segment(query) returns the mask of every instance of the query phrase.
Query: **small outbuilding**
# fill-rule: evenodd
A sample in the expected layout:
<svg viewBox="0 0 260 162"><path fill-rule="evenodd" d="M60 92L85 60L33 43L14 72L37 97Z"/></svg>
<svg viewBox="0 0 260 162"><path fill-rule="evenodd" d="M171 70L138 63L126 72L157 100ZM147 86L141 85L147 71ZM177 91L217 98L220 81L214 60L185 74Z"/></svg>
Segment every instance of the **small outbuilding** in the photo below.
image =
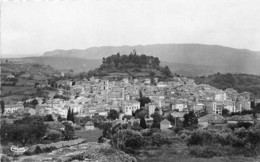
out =
<svg viewBox="0 0 260 162"><path fill-rule="evenodd" d="M172 127L171 122L166 119L164 119L164 120L160 122L160 129L163 130L167 130Z"/></svg>
<svg viewBox="0 0 260 162"><path fill-rule="evenodd" d="M94 130L95 129L94 124L93 122L89 121L85 124L85 130Z"/></svg>

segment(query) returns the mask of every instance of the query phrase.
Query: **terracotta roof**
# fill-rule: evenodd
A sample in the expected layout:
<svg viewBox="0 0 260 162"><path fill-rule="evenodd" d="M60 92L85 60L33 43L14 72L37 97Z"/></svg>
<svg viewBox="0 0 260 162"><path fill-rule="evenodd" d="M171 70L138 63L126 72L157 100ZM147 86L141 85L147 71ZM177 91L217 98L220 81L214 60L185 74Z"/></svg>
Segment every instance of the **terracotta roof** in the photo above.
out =
<svg viewBox="0 0 260 162"><path fill-rule="evenodd" d="M199 122L203 122L216 123L225 123L226 121L226 120L223 116L216 114L209 114L207 115L202 117L198 119Z"/></svg>
<svg viewBox="0 0 260 162"><path fill-rule="evenodd" d="M230 121L253 121L253 117L252 119L251 115L235 115L231 117L227 120Z"/></svg>
<svg viewBox="0 0 260 162"><path fill-rule="evenodd" d="M84 125L87 126L94 126L93 122L89 121Z"/></svg>
<svg viewBox="0 0 260 162"><path fill-rule="evenodd" d="M159 123L161 124L170 124L171 122L166 119L164 119L164 120Z"/></svg>

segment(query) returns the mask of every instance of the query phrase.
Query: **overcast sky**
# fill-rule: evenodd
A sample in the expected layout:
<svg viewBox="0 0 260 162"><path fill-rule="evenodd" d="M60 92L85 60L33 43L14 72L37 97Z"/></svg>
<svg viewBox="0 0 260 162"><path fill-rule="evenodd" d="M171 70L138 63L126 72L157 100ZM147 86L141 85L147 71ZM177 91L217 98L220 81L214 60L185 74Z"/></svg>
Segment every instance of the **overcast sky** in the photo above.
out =
<svg viewBox="0 0 260 162"><path fill-rule="evenodd" d="M42 54L46 51L57 49L85 49L89 47L109 45L113 46L124 45L140 45L170 43L190 43L213 44L228 46L236 48L246 48L252 50L260 51L260 0L89 0L77 2L70 0L50 2L43 1L25 2L2 2L1 11L1 48L2 56L20 56L36 54Z"/></svg>

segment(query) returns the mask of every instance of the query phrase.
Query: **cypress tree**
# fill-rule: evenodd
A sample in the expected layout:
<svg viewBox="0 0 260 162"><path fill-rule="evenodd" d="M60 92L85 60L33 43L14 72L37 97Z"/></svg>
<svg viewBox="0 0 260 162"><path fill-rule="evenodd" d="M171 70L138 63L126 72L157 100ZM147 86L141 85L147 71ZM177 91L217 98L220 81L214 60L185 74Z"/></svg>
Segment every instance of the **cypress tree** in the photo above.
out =
<svg viewBox="0 0 260 162"><path fill-rule="evenodd" d="M74 112L73 111L75 110L72 109L70 117L70 119L74 124Z"/></svg>
<svg viewBox="0 0 260 162"><path fill-rule="evenodd" d="M147 127L146 122L144 117L141 117L140 122L140 126L144 129L148 128Z"/></svg>
<svg viewBox="0 0 260 162"><path fill-rule="evenodd" d="M67 120L70 120L71 118L71 114L70 107L67 113Z"/></svg>

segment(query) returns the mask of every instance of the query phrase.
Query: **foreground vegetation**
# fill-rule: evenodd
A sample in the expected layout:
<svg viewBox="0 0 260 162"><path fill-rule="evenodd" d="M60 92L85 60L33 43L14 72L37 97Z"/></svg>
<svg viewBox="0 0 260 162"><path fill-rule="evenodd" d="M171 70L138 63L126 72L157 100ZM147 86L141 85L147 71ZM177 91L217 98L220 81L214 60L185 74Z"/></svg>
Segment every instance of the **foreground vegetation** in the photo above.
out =
<svg viewBox="0 0 260 162"><path fill-rule="evenodd" d="M238 157L242 157L242 161L253 161L258 158L260 151L260 124L241 123L235 124L227 124L223 126L211 126L205 129L200 129L196 124L197 122L192 113L185 116L185 120L181 124L177 124L177 127L172 128L165 130L160 130L160 122L163 118L156 111L152 116L154 119L150 128L143 120L142 116L138 115L141 119L140 123L135 121L133 125L128 123L120 123L113 125L110 123L104 123L102 136L98 139L100 143L110 141L111 146L115 149L121 150L136 157L140 161L169 161L173 160L178 161L236 161Z"/></svg>

